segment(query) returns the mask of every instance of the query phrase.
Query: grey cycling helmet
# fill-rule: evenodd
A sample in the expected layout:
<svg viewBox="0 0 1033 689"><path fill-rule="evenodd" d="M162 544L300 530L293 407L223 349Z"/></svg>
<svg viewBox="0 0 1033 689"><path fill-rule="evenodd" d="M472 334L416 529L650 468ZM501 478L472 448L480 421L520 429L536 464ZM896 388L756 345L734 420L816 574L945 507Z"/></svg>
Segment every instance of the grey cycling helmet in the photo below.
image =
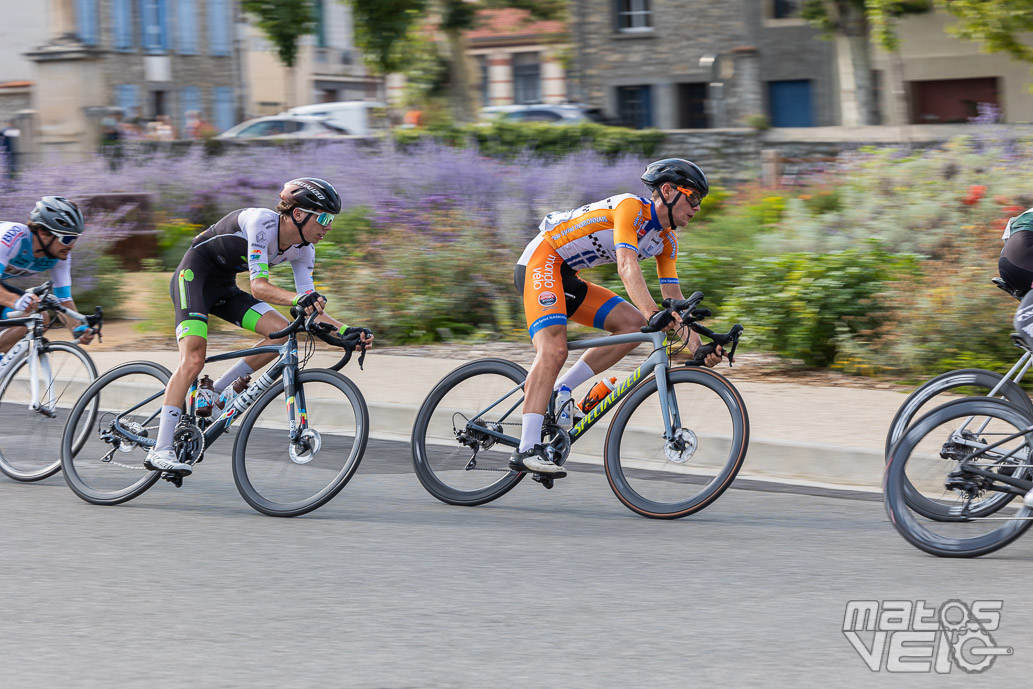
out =
<svg viewBox="0 0 1033 689"><path fill-rule="evenodd" d="M77 204L65 198L56 196L44 196L41 200L37 201L29 216L31 222L44 228L53 234L60 236L77 236L82 234L85 230L83 215Z"/></svg>
<svg viewBox="0 0 1033 689"><path fill-rule="evenodd" d="M291 180L286 183L280 193L281 200L294 203L302 209L321 211L336 215L341 211L341 199L335 188L327 181L312 177L303 177Z"/></svg>
<svg viewBox="0 0 1033 689"><path fill-rule="evenodd" d="M695 164L688 160L676 158L667 158L650 163L641 177L644 184L653 191L665 182L680 186L689 186L697 190L703 197L707 196L709 189L708 180L702 170Z"/></svg>

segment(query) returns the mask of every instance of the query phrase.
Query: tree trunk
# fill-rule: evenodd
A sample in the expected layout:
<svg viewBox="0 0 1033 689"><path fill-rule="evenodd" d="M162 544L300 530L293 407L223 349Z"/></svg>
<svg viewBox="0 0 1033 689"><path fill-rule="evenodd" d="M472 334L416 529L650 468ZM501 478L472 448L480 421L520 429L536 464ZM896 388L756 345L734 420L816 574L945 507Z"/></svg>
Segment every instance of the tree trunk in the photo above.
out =
<svg viewBox="0 0 1033 689"><path fill-rule="evenodd" d="M297 105L296 100L296 67L286 67L286 84L285 93L286 107L283 109L286 110Z"/></svg>
<svg viewBox="0 0 1033 689"><path fill-rule="evenodd" d="M470 61L465 50L465 39L460 31L446 31L450 67L449 96L453 116L457 122L464 123L475 121L474 104L474 96L472 92Z"/></svg>

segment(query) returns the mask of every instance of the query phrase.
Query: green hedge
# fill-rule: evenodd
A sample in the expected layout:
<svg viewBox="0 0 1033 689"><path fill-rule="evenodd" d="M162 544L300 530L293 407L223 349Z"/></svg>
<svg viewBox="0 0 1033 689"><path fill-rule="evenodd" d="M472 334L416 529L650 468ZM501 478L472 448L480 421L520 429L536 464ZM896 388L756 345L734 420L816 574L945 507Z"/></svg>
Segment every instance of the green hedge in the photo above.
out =
<svg viewBox="0 0 1033 689"><path fill-rule="evenodd" d="M495 123L460 126L455 125L408 129L395 129L392 134L397 144L404 147L429 139L452 146L476 145L487 156L511 156L530 152L540 156L558 156L581 150L591 150L606 156L631 155L653 157L664 139L664 133L655 129L639 130L588 123L568 125L558 125L542 123Z"/></svg>

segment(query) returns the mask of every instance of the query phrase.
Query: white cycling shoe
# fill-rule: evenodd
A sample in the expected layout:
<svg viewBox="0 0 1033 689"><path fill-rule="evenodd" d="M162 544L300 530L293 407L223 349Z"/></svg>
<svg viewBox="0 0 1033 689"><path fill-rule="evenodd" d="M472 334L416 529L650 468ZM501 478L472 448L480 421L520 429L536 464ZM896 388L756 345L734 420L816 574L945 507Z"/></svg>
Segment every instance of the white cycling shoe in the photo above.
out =
<svg viewBox="0 0 1033 689"><path fill-rule="evenodd" d="M183 463L178 461L173 450L159 450L151 449L148 453L144 461L144 467L153 471L160 471L174 473L180 476L189 476L192 472L192 467L188 464Z"/></svg>

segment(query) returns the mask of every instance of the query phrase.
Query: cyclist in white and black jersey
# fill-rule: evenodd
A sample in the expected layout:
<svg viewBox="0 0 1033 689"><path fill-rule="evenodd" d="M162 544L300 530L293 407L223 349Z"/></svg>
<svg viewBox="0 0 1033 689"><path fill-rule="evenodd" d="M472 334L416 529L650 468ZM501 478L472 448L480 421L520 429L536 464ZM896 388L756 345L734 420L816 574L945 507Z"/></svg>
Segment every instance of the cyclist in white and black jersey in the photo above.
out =
<svg viewBox="0 0 1033 689"><path fill-rule="evenodd" d="M326 301L314 288L313 274L315 255L314 245L324 238L342 205L335 187L323 180L309 177L286 182L276 209L248 208L234 211L195 237L171 279L170 292L176 311L176 332L181 359L166 388L155 447L149 452L144 466L185 476L191 474L191 466L177 461L173 448L173 436L187 391L200 374L206 354L209 313L266 337L261 344L281 343L286 339L268 340L268 334L284 329L289 322L269 304L292 305L320 312L319 321L332 324L342 334L350 334L349 328L322 311ZM262 354L240 359L213 384L217 395L238 377L251 373L274 359L276 354ZM294 276L295 292L274 286L269 280L269 266L290 262ZM236 273L249 272L251 294L236 286Z"/></svg>
<svg viewBox="0 0 1033 689"><path fill-rule="evenodd" d="M30 276L50 270L53 294L69 309L77 311L71 294L70 254L85 229L83 214L76 203L63 197L46 196L38 200L30 213L28 224L13 222L0 222L0 353L5 352L27 332L24 326L4 327L3 320L12 312L36 312L40 298L8 283L8 279ZM63 323L71 330L81 344L89 344L95 333L85 325L64 314L58 314Z"/></svg>

